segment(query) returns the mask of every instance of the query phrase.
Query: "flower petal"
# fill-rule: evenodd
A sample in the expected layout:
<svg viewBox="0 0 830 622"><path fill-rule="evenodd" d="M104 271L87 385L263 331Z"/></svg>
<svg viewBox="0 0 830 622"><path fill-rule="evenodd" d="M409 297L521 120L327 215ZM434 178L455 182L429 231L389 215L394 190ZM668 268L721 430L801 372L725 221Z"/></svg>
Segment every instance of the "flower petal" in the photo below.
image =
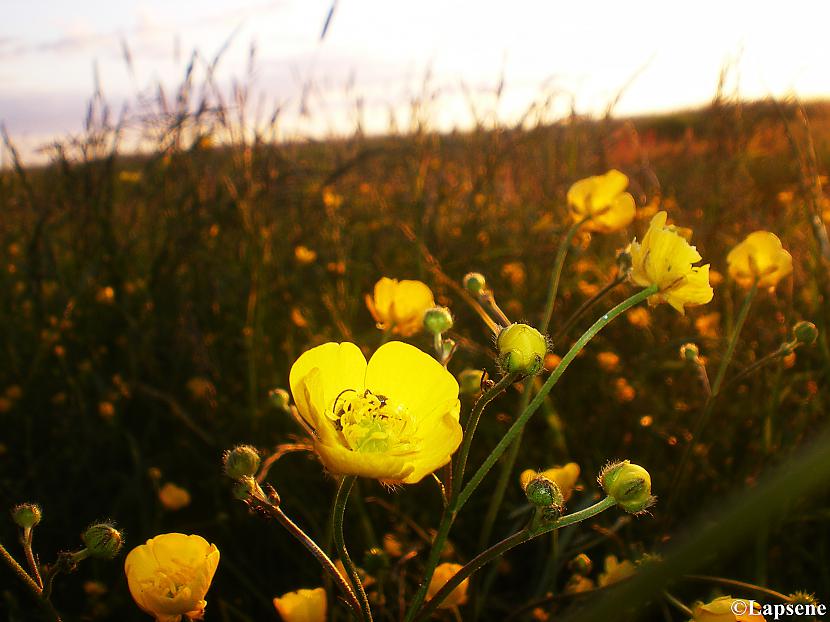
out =
<svg viewBox="0 0 830 622"><path fill-rule="evenodd" d="M330 473L340 475L353 475L371 478L389 482L402 482L414 470L414 466L404 457L381 453L357 452L346 448L338 444L326 444L319 442L315 442L315 449L321 461Z"/></svg>
<svg viewBox="0 0 830 622"><path fill-rule="evenodd" d="M421 449L416 455L413 461L414 470L403 479L404 483L413 484L445 465L450 461L452 455L458 448L462 440L463 434L459 421L460 402L456 401L452 409L436 422L429 422L430 429L426 430L419 430L423 437Z"/></svg>

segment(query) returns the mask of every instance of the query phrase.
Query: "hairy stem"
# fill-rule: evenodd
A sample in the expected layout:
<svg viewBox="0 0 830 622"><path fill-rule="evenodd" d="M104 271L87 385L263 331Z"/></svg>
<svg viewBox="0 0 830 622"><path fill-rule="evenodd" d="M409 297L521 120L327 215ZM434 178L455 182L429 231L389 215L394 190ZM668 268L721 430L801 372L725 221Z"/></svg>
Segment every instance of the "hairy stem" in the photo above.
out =
<svg viewBox="0 0 830 622"><path fill-rule="evenodd" d="M338 555L344 566L357 596L364 622L372 622L371 609L356 566L349 555L345 542L343 528L345 510L348 498L357 476L344 476L336 494L333 512L334 541Z"/></svg>

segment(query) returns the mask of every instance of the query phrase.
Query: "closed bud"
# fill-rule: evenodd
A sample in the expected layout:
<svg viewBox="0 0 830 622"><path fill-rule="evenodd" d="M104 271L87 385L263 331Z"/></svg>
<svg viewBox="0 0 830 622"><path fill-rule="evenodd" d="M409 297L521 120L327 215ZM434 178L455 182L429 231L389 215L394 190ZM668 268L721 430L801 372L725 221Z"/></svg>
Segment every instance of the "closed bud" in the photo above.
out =
<svg viewBox="0 0 830 622"><path fill-rule="evenodd" d="M563 495L558 485L553 481L542 475L539 475L528 482L524 489L525 494L529 502L534 505L541 508L550 508L554 507L561 510L564 504L564 500Z"/></svg>
<svg viewBox="0 0 830 622"><path fill-rule="evenodd" d="M20 527L24 529L30 529L37 525L42 520L42 512L40 507L35 504L26 503L16 506L12 511L12 517L14 522Z"/></svg>
<svg viewBox="0 0 830 622"><path fill-rule="evenodd" d="M240 445L231 450L227 451L224 456L224 465L226 474L233 479L239 479L248 476L252 476L256 474L260 464L260 458L256 449L247 445Z"/></svg>
<svg viewBox="0 0 830 622"><path fill-rule="evenodd" d="M627 460L622 462L608 464L601 473L598 480L606 494L613 498L619 507L629 513L636 514L644 511L654 503L656 498L651 495L651 479L649 474L642 466L632 464Z"/></svg>
<svg viewBox="0 0 830 622"><path fill-rule="evenodd" d="M115 557L123 545L123 536L111 523L99 523L88 527L81 537L88 552L91 557L103 559L111 559Z"/></svg>
<svg viewBox="0 0 830 622"><path fill-rule="evenodd" d="M693 343L685 343L680 348L680 354L681 360L691 363L697 363L699 360L699 349L697 345Z"/></svg>
<svg viewBox="0 0 830 622"><path fill-rule="evenodd" d="M812 322L804 321L800 321L794 325L792 333L795 339L798 343L805 345L811 345L815 343L818 337L818 329Z"/></svg>
<svg viewBox="0 0 830 622"><path fill-rule="evenodd" d="M478 296L486 287L486 281L484 275L476 272L472 272L465 275L463 279L463 286L468 292L474 296Z"/></svg>
<svg viewBox="0 0 830 622"><path fill-rule="evenodd" d="M497 337L498 363L503 371L509 373L516 372L527 375L534 375L540 372L544 367L544 359L548 349L547 339L537 330L529 325L514 323L501 330Z"/></svg>
<svg viewBox="0 0 830 622"><path fill-rule="evenodd" d="M424 326L427 331L434 335L439 335L448 331L453 325L453 318L449 309L445 307L437 306L426 310L424 314Z"/></svg>
<svg viewBox="0 0 830 622"><path fill-rule="evenodd" d="M484 374L483 370L471 369L464 369L458 375L460 390L461 395L476 395L480 393L482 389L482 382Z"/></svg>
<svg viewBox="0 0 830 622"><path fill-rule="evenodd" d="M270 390L268 396L272 404L279 410L288 411L291 403L290 394L284 388L277 388Z"/></svg>
<svg viewBox="0 0 830 622"><path fill-rule="evenodd" d="M593 565L592 561L588 555L582 553L571 559L567 566L573 573L585 576L589 575L591 573Z"/></svg>

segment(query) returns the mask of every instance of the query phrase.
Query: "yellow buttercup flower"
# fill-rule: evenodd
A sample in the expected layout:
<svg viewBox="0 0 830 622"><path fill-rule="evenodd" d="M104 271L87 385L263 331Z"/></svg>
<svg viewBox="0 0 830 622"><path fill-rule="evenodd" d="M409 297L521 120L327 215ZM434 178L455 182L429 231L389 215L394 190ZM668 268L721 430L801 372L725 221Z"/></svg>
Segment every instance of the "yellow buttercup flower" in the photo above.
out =
<svg viewBox="0 0 830 622"><path fill-rule="evenodd" d="M765 231L757 231L750 234L740 243L731 250L727 256L729 274L739 285L745 288L749 288L757 282L758 287L775 287L781 279L792 273L792 256L783 248L780 240L775 234Z"/></svg>
<svg viewBox="0 0 830 622"><path fill-rule="evenodd" d="M142 610L155 617L157 622L179 622L184 616L190 619L201 619L206 605L205 597L219 562L219 550L200 536L177 533L169 533L160 535L133 549L125 559L125 568L129 589L135 601Z"/></svg>
<svg viewBox="0 0 830 622"><path fill-rule="evenodd" d="M648 298L651 306L665 301L682 314L685 314L685 307L709 303L713 296L713 290L709 284L709 265L691 266L701 260L701 256L694 247L671 226L666 226L667 212L658 212L652 219L648 230L640 244L635 240L627 247L632 259L632 270L629 276L635 284L644 287L656 285L660 290Z"/></svg>
<svg viewBox="0 0 830 622"><path fill-rule="evenodd" d="M282 596L273 599L273 604L284 622L325 622L327 611L326 591L322 588L302 589L287 593Z"/></svg>
<svg viewBox="0 0 830 622"><path fill-rule="evenodd" d="M580 474L580 468L576 463L570 462L561 467L557 467L538 472L531 469L523 471L520 475L520 484L523 489L536 477L542 476L556 483L560 490L565 501L567 501L570 497L578 479Z"/></svg>
<svg viewBox="0 0 830 622"><path fill-rule="evenodd" d="M634 564L628 560L619 561L615 555L608 555L604 561L604 572L599 575L597 581L598 587L604 587L616 583L633 575L636 571Z"/></svg>
<svg viewBox="0 0 830 622"><path fill-rule="evenodd" d="M463 566L453 563L443 563L437 566L429 584L426 599L431 600L437 593ZM467 591L469 583L469 578L467 578L452 591L445 600L442 601L438 608L440 609L461 606L467 602Z"/></svg>
<svg viewBox="0 0 830 622"><path fill-rule="evenodd" d="M383 277L375 284L373 296L366 295L366 304L381 330L389 330L404 337L408 337L420 331L423 324L423 316L427 309L435 306L433 293L425 283L415 280L399 280Z"/></svg>
<svg viewBox="0 0 830 622"><path fill-rule="evenodd" d="M766 622L760 611L760 605L756 602L739 599L734 599L729 596L725 596L716 599L709 603L696 603L693 609L693 622Z"/></svg>
<svg viewBox="0 0 830 622"><path fill-rule="evenodd" d="M189 491L171 482L166 482L159 491L158 496L161 503L167 510L175 511L183 508L187 506L191 503L191 496Z"/></svg>
<svg viewBox="0 0 830 622"><path fill-rule="evenodd" d="M436 360L413 346L400 342L389 342L378 349L368 363L358 347L351 343L327 343L303 353L291 368L289 380L294 400L303 424L311 434L315 449L322 463L333 474L356 475L393 483L415 483L447 463L461 442L459 387L454 377Z"/></svg>
<svg viewBox="0 0 830 622"><path fill-rule="evenodd" d="M567 201L570 207L572 218L577 222L587 217L591 219L583 225L586 230L601 233L611 232L624 228L633 221L635 214L635 202L633 196L625 191L629 184L628 176L617 170L610 170L606 174L583 179L573 184L567 194Z"/></svg>

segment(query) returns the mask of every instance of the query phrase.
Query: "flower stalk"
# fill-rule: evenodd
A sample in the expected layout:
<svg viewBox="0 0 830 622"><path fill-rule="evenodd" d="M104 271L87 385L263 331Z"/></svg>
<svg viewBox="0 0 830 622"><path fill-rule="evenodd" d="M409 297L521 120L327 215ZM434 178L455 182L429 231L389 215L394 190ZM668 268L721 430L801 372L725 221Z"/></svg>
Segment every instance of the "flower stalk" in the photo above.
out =
<svg viewBox="0 0 830 622"><path fill-rule="evenodd" d="M344 518L347 501L356 480L356 476L344 476L341 481L336 494L332 518L334 530L334 540L337 553L345 568L352 586L357 595L359 607L364 622L372 622L371 609L357 569L348 552L345 541L343 529Z"/></svg>

